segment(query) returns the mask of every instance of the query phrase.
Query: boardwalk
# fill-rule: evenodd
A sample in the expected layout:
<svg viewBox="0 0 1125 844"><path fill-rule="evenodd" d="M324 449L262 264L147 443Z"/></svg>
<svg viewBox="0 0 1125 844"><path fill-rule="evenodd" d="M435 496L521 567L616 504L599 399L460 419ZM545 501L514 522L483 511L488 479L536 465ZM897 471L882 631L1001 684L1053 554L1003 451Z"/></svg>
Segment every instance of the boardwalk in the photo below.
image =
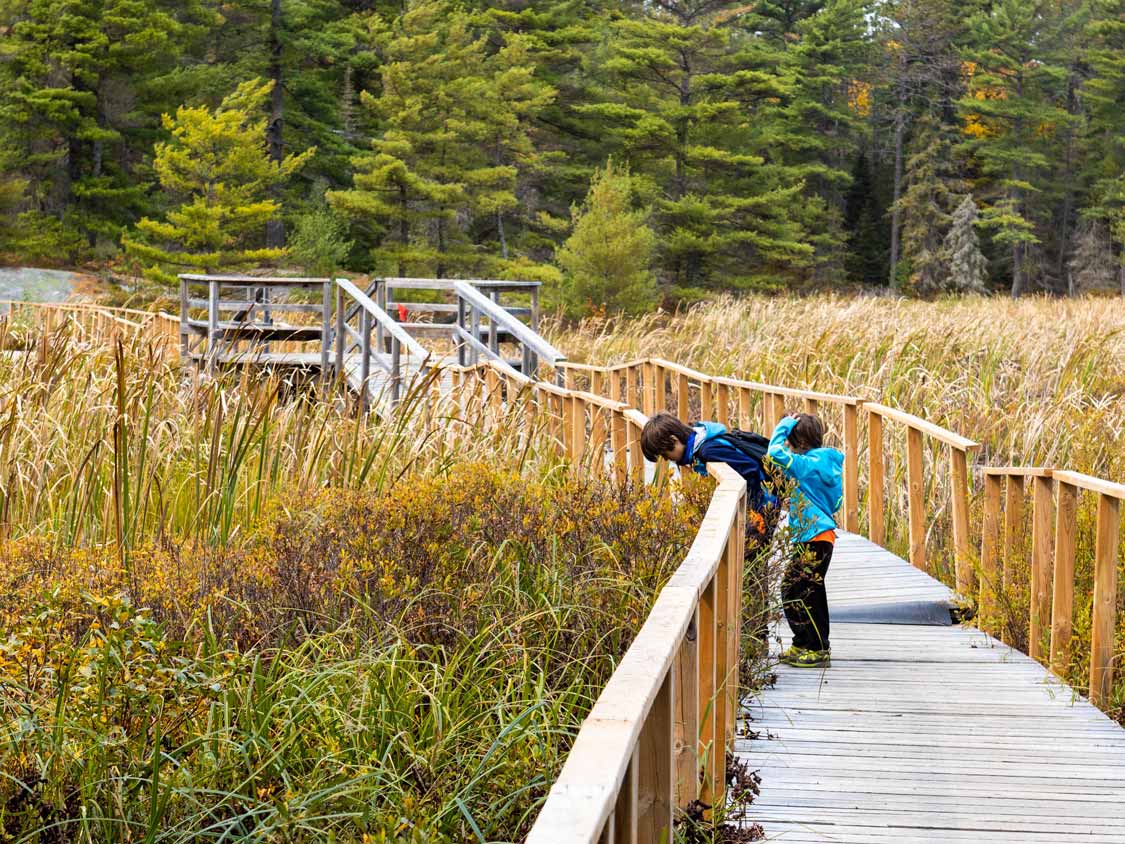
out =
<svg viewBox="0 0 1125 844"><path fill-rule="evenodd" d="M1090 842L1096 844L1125 842L1125 732L1034 661L975 629L948 625L949 591L899 558L855 535L843 536L827 582L835 620L832 627L833 663L825 672L779 666L777 684L744 708L757 739L739 738L735 751L762 774L762 792L750 811L772 840L797 843L916 844L923 842ZM885 624L880 619L926 617L926 624Z"/></svg>

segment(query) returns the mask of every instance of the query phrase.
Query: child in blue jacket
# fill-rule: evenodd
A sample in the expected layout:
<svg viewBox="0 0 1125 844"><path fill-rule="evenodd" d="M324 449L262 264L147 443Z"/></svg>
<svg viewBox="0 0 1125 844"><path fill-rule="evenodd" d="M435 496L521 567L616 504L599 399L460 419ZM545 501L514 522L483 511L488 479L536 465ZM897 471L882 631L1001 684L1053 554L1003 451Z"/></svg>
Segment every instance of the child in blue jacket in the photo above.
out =
<svg viewBox="0 0 1125 844"><path fill-rule="evenodd" d="M767 474L763 462L765 458L764 438L758 438L763 445L757 458L745 444L755 436L738 431L729 431L723 424L716 422L703 422L691 427L669 413L658 413L648 421L641 434L641 446L644 457L652 463L660 457L681 466L691 466L696 473L705 476L707 462L724 462L747 481L747 556L768 542L776 523L777 499L766 486Z"/></svg>
<svg viewBox="0 0 1125 844"><path fill-rule="evenodd" d="M830 664L829 613L824 580L830 564L836 538L835 514L843 500L842 480L843 454L837 449L823 447L824 426L815 414L790 414L776 426L770 441L766 459L793 484L789 497L789 529L792 544L787 568L782 580L782 597L785 614L793 635L792 647L782 655L782 661L800 667L824 666Z"/></svg>

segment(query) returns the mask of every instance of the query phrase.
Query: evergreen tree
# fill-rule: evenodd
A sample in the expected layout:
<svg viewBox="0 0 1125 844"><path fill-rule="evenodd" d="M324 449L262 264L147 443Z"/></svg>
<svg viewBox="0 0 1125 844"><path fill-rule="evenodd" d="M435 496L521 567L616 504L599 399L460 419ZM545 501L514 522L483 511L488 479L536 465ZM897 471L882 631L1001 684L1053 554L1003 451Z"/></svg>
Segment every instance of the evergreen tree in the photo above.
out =
<svg viewBox="0 0 1125 844"><path fill-rule="evenodd" d="M847 250L845 260L845 271L849 280L868 285L879 285L885 281L886 254L887 249L876 187L873 181L866 153L859 153L851 173L851 182L845 197L843 226L847 239Z"/></svg>
<svg viewBox="0 0 1125 844"><path fill-rule="evenodd" d="M414 271L444 276L493 269L511 257L503 232L504 215L516 208L517 160L533 156L526 125L553 93L518 63L526 57L527 43L511 37L496 56L487 55L485 39L473 31L469 16L443 0L423 0L411 6L391 28L376 32L376 44L386 56L379 93L364 94L363 101L387 127L372 143L373 152L357 159L353 190L329 192L329 204L361 223L373 223L385 232L377 254L401 275ZM488 220L501 254L482 257L472 238L474 221ZM524 276L536 268L516 262Z"/></svg>
<svg viewBox="0 0 1125 844"><path fill-rule="evenodd" d="M865 75L871 45L867 35L868 0L827 0L820 9L796 24L786 59L790 89L776 138L792 175L805 183L803 220L809 241L816 246L819 274L822 279L838 279L842 266L846 238L841 211L851 177L848 167L866 134L866 122L853 101L854 91L866 87Z"/></svg>
<svg viewBox="0 0 1125 844"><path fill-rule="evenodd" d="M286 157L280 165L271 161L265 144L267 120L261 114L273 84L255 79L242 84L215 109L181 106L174 115L164 115L164 125L172 140L156 144L154 166L162 188L172 196L182 199L182 204L166 213L164 222L142 217L134 234L124 238L128 254L149 265L148 274L156 280L174 282L174 271L201 269L205 271L232 270L279 259L284 250L261 247L266 222L280 212L276 202L266 198L271 187L296 172L313 155L313 150Z"/></svg>
<svg viewBox="0 0 1125 844"><path fill-rule="evenodd" d="M902 220L902 236L903 256L911 269L905 285L911 292L925 296L931 295L946 287L945 273L947 262L942 246L952 222L955 209L963 211L964 203L959 200L966 184L957 176L952 127L944 126L931 116L925 114L917 123L914 141L918 148L906 161L905 189L896 206ZM972 203L974 219L977 207Z"/></svg>
<svg viewBox="0 0 1125 844"><path fill-rule="evenodd" d="M944 289L959 292L986 292L988 283L988 263L980 248L976 228L978 221L978 209L971 195L966 195L953 213L950 227L943 244L943 251L948 268Z"/></svg>
<svg viewBox="0 0 1125 844"><path fill-rule="evenodd" d="M47 212L82 230L92 245L98 237L115 238L121 226L131 221L144 203L145 171L141 164L155 121L135 102L140 95L153 96L163 75L174 71L182 44L198 26L199 7L195 1L175 4L161 0L29 0L13 15L14 21L5 34L5 62L0 63L0 119L9 143L21 151L16 173L29 181L32 210Z"/></svg>
<svg viewBox="0 0 1125 844"><path fill-rule="evenodd" d="M1095 218L1082 221L1079 226L1075 246L1068 265L1068 290L1070 294L1119 289L1118 282L1117 262L1114 257L1112 245L1103 220Z"/></svg>
<svg viewBox="0 0 1125 844"><path fill-rule="evenodd" d="M656 301L656 285L650 266L656 237L645 221L646 211L632 208L633 189L629 169L616 170L611 159L593 178L588 196L582 207L573 209L573 232L558 252L557 260L564 272L560 298L569 315L578 317L598 309L636 313L651 309Z"/></svg>
<svg viewBox="0 0 1125 844"><path fill-rule="evenodd" d="M994 243L1010 248L1013 296L1019 296L1027 286L1029 247L1040 242L1039 228L1044 212L1038 197L1053 161L1048 153L1048 139L1053 131L1071 117L1055 104L1060 98L1060 80L1066 78L1063 69L1051 62L1047 47L1057 22L1048 9L1032 0L999 0L969 18L969 46L964 55L972 64L968 95L958 103L971 137L965 144L985 176L991 180L982 217L984 224L992 230Z"/></svg>
<svg viewBox="0 0 1125 844"><path fill-rule="evenodd" d="M1082 90L1082 98L1088 110L1087 135L1088 158L1085 166L1091 199L1089 214L1105 222L1106 232L1113 245L1119 290L1125 297L1125 0L1098 0L1092 5L1095 12L1087 26L1087 60L1091 73Z"/></svg>
<svg viewBox="0 0 1125 844"><path fill-rule="evenodd" d="M347 223L335 212L323 205L298 218L288 247L289 252L309 277L324 277L333 275L343 264L353 245L347 238Z"/></svg>
<svg viewBox="0 0 1125 844"><path fill-rule="evenodd" d="M787 172L776 149L777 110L786 89L777 68L762 65L763 57L733 32L737 4L670 1L646 8L638 18L616 21L606 62L606 101L583 106L584 113L598 116L633 171L652 185L662 281L677 296L698 296L703 289L721 287L740 289L780 284L798 267L809 264L813 250L799 221L802 184Z"/></svg>

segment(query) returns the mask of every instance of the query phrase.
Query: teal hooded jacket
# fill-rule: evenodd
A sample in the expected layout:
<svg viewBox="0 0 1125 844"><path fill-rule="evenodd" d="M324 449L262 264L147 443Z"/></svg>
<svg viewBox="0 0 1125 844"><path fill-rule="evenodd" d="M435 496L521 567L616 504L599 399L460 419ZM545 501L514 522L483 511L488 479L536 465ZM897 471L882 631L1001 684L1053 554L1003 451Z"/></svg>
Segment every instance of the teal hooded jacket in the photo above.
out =
<svg viewBox="0 0 1125 844"><path fill-rule="evenodd" d="M827 447L815 449L803 454L794 453L788 446L787 437L798 421L791 417L782 420L773 431L766 458L796 484L789 501L789 522L793 542L806 542L823 532L837 527L834 515L841 506L843 497L842 474L844 456L839 450Z"/></svg>

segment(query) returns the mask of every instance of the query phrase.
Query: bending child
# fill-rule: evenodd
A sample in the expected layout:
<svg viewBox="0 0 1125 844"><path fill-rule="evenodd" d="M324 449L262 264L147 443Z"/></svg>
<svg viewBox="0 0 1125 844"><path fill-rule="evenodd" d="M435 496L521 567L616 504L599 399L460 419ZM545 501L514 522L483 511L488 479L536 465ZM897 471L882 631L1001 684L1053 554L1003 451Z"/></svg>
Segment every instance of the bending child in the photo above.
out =
<svg viewBox="0 0 1125 844"><path fill-rule="evenodd" d="M692 428L671 414L661 412L652 417L645 426L641 435L641 446L645 459L652 462L661 457L680 466L691 466L696 473L705 476L707 462L723 462L742 476L747 482L747 557L768 542L776 522L777 500L766 487L767 471L764 465L768 442L764 437L754 433L728 429L719 422L701 422Z"/></svg>
<svg viewBox="0 0 1125 844"><path fill-rule="evenodd" d="M829 615L825 578L830 564L836 538L835 514L842 502L842 477L843 455L838 449L823 447L824 425L814 414L790 414L776 426L770 441L766 459L793 483L788 510L791 545L787 567L782 580L783 609L793 636L792 645L780 658L787 664L800 667L824 666L830 664Z"/></svg>

